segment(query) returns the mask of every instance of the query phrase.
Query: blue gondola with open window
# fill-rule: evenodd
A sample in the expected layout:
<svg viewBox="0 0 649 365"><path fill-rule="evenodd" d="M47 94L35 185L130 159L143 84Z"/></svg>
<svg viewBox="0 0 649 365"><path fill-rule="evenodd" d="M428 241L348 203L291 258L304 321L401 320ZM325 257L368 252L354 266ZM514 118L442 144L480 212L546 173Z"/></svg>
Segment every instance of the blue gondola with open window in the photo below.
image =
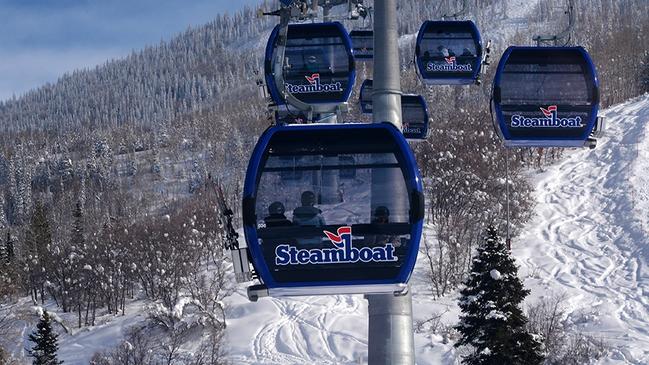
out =
<svg viewBox="0 0 649 365"><path fill-rule="evenodd" d="M249 288L249 295L252 300L264 295L277 296L355 293L386 293L403 291L414 267L421 235L424 204L422 187L415 160L403 134L389 123L355 124L290 125L270 127L260 138L248 166L244 189L243 210L244 230L251 260L262 284ZM282 175L291 175L289 182Z"/></svg>
<svg viewBox="0 0 649 365"><path fill-rule="evenodd" d="M266 83L271 97L277 105L289 104L299 109L300 105L292 105L299 103L304 103L308 105L330 106L334 107L347 101L352 90L355 78L355 64L349 35L342 25L337 22L320 23L291 24L287 25L285 44L279 44L284 38L280 36L283 29L281 25L277 25L272 32L267 43L264 66ZM297 103L291 101L291 97L296 99Z"/></svg>
<svg viewBox="0 0 649 365"><path fill-rule="evenodd" d="M493 85L493 103L494 125L505 146L550 147L595 147L595 138L601 133L603 120L597 117L599 102L599 87L595 67L587 51L581 47L526 47L512 46L507 49L500 60Z"/></svg>
<svg viewBox="0 0 649 365"><path fill-rule="evenodd" d="M484 62L482 42L480 34L474 22L468 21L425 21L418 32L415 54L416 69L423 82L428 85L463 85L477 83Z"/></svg>

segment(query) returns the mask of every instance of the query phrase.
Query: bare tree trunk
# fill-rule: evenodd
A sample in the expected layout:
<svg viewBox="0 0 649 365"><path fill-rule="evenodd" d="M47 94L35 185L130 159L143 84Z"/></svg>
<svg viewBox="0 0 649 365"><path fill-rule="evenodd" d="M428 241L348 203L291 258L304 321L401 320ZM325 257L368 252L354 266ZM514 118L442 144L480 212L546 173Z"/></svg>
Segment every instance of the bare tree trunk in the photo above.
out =
<svg viewBox="0 0 649 365"><path fill-rule="evenodd" d="M82 308L83 298L83 294L79 294L78 299L77 297L78 321L78 327L81 328L82 326Z"/></svg>

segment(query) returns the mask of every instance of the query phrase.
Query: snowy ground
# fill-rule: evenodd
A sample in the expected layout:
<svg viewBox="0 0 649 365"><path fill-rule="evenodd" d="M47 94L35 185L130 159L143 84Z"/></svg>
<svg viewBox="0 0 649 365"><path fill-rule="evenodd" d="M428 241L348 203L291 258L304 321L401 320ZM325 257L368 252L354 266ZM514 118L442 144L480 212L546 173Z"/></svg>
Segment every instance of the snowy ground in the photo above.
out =
<svg viewBox="0 0 649 365"><path fill-rule="evenodd" d="M367 302L362 295L342 295L315 297L273 298L262 298L258 303L250 303L245 296L245 287L226 300L229 307L227 343L231 348L231 361L238 364L367 364L367 333L368 323ZM426 278L425 259L421 254L412 279L413 304L414 322L423 321L435 315L443 314L442 322L453 324L457 319L458 311L455 294L439 300L434 300ZM443 337L427 334L417 334L415 338L417 351L417 364L430 364L453 363L446 360L455 358L452 344L443 344Z"/></svg>
<svg viewBox="0 0 649 365"><path fill-rule="evenodd" d="M567 158L536 179L536 215L513 245L513 253L522 265L521 274L531 276L525 283L537 297L551 293L567 293L569 318L579 330L604 340L615 348L610 359L601 363L649 364L649 272L646 265L649 260L649 178L646 173L649 169L649 96L645 96L611 108L603 114L608 118L606 136L599 141L596 149L568 151Z"/></svg>
<svg viewBox="0 0 649 365"><path fill-rule="evenodd" d="M521 267L519 274L532 291L528 304L548 295L565 293L568 318L578 330L604 341L612 348L611 354L599 364L649 364L649 273L645 265L649 256L648 236L649 222L649 144L646 130L649 126L649 95L606 110L608 129L595 150L567 150L566 159L543 173L532 175L536 185L536 214L513 244L513 253ZM360 296L339 296L280 299L265 298L257 303L248 303L241 291L229 299L229 342L233 361L242 364L354 364L367 362L367 302ZM415 321L425 320L438 313L445 313L442 322L452 324L456 322L458 313L455 294L439 300L433 299L425 277L425 260L421 258L412 280ZM444 344L441 337L428 334L415 334L418 364L454 364L457 356L450 344Z"/></svg>
<svg viewBox="0 0 649 365"><path fill-rule="evenodd" d="M566 314L576 329L607 342L612 350L599 364L649 364L649 273L646 265L649 260L649 176L649 94L605 111L608 129L595 150L568 150L564 160L542 173L530 176L536 187L535 217L522 229L524 233L513 242L513 253L521 267L519 274L532 291L528 303L553 294L566 293ZM236 364L352 364L367 363L367 301L361 296L302 297L281 299L263 298L257 303L250 303L245 296L245 285L241 285L233 296L227 298L227 342L230 360ZM126 328L144 318L142 301L130 303L125 317L105 316L106 323L61 336L61 358L69 364L86 364L95 351L113 347L123 337ZM415 323L442 313L441 323L450 326L458 321L457 294L434 300L426 276L425 259L421 256L411 280ZM424 332L415 334L417 364L455 364L458 356L456 350L440 336ZM9 350L19 355L31 326L21 322L15 345ZM28 311L30 305L25 299L22 310ZM74 317L67 320L73 328Z"/></svg>

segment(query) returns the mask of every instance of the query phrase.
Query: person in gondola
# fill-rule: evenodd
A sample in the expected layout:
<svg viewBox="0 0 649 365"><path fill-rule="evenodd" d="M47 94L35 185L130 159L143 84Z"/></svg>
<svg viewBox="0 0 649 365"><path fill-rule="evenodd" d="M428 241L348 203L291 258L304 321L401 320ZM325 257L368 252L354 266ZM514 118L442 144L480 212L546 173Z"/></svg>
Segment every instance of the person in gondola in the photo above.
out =
<svg viewBox="0 0 649 365"><path fill-rule="evenodd" d="M269 205L268 209L269 215L266 217L264 219L266 226L270 228L275 227L292 226L293 224L285 215L285 207L281 202L277 201Z"/></svg>
<svg viewBox="0 0 649 365"><path fill-rule="evenodd" d="M305 67L307 71L315 73L319 71L320 71L319 62L319 58L317 54L313 53L308 53L305 57Z"/></svg>
<svg viewBox="0 0 649 365"><path fill-rule="evenodd" d="M275 201L269 205L268 209L269 215L263 219L267 229L268 228L287 227L293 226L292 222L284 215L285 211L285 207L280 201ZM264 257L267 262L273 262L275 253L275 248L281 244L292 244L296 241L285 237L275 237L273 238L267 238L263 239L264 251Z"/></svg>
<svg viewBox="0 0 649 365"><path fill-rule="evenodd" d="M293 210L293 222L295 225L306 226L324 226L325 222L321 214L321 210L315 207L316 195L311 191L304 191L301 196L301 206Z"/></svg>
<svg viewBox="0 0 649 365"><path fill-rule="evenodd" d="M380 245L388 243L396 243L398 237L384 233L383 234L369 235L366 237L364 243L367 245ZM372 220L371 221L372 224L383 225L389 223L390 212L388 208L384 206L379 206L375 208Z"/></svg>
<svg viewBox="0 0 649 365"><path fill-rule="evenodd" d="M325 226L325 221L321 214L321 210L315 207L316 195L311 191L304 191L301 195L301 206L294 209L293 214L293 224L300 226ZM318 236L310 238L302 238L298 239L298 244L319 244L322 239Z"/></svg>
<svg viewBox="0 0 649 365"><path fill-rule="evenodd" d="M389 218L390 212L388 208L384 206L379 206L375 209L374 214L372 221L373 224L385 224L389 223Z"/></svg>

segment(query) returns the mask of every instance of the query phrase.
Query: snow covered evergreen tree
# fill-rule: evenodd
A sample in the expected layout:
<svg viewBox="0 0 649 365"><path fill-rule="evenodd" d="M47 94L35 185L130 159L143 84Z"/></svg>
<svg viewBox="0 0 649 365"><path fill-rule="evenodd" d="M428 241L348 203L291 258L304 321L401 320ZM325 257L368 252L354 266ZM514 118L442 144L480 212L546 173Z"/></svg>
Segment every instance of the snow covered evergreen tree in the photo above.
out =
<svg viewBox="0 0 649 365"><path fill-rule="evenodd" d="M6 235L0 235L0 303L18 292L20 286L19 275L16 269L14 260L15 256L14 251L13 241L10 230L6 229ZM0 334L2 331L1 325L2 319L0 315ZM3 364L0 358L0 365Z"/></svg>
<svg viewBox="0 0 649 365"><path fill-rule="evenodd" d="M461 291L460 306L462 313L459 325L455 328L463 335L455 345L456 347L468 345L472 348L472 353L463 359L463 363L471 365L498 364L520 365L525 364L541 364L544 358L540 342L524 328L527 320L519 305L529 293L524 287L517 275L517 268L514 260L498 235L496 229L490 225L487 230L487 236L482 246L478 248L478 256L474 259L470 275L465 282L466 287Z"/></svg>
<svg viewBox="0 0 649 365"><path fill-rule="evenodd" d="M46 311L43 311L42 317L37 326L37 330L33 333L29 335L29 340L35 343L34 347L28 351L30 356L34 358L33 365L57 365L64 362L58 360L57 356L58 346L58 335L52 330L50 314Z"/></svg>
<svg viewBox="0 0 649 365"><path fill-rule="evenodd" d="M13 260L15 256L14 247L14 241L10 230L6 230L5 238L3 243L2 252L2 258L6 264L10 264Z"/></svg>

